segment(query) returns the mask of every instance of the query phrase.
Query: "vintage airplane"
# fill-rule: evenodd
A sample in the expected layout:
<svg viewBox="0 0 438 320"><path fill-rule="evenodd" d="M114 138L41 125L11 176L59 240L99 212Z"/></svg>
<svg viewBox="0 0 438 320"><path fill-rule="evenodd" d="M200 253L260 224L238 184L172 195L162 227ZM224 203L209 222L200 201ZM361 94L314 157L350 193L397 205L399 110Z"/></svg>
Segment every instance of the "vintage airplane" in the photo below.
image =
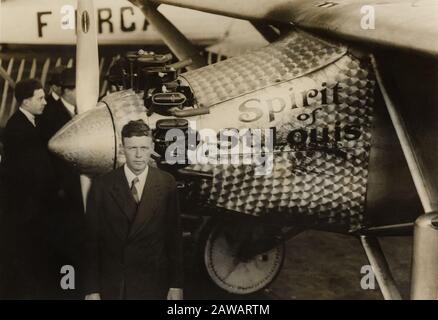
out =
<svg viewBox="0 0 438 320"><path fill-rule="evenodd" d="M55 66L62 65L72 66L75 62L74 46L76 42L75 0L64 1L54 0L35 1L21 0L1 0L0 5L0 72L3 76L0 80L0 130L16 109L11 88L15 81L28 77L38 77L45 84ZM125 0L95 0L95 11L98 43L100 47L99 62L101 76L100 87L101 97L111 88L105 78L112 64L122 52L141 48L156 51L168 50L159 33L145 18L140 9ZM208 62L212 63L246 50L259 47L268 44L265 40L247 21L165 5L160 8L161 12L172 21L179 30L198 47L203 49ZM191 19L184 18L189 14ZM20 23L16 24L19 16Z"/></svg>
<svg viewBox="0 0 438 320"><path fill-rule="evenodd" d="M285 253L284 242L305 229L318 229L349 234L360 238L385 299L401 298L376 237L411 234L417 217L414 245L411 297L416 298L438 298L438 288L436 246L438 238L433 227L436 220L438 175L436 171L437 139L436 84L438 45L436 41L438 6L437 1L287 0L231 1L189 0L131 1L141 8L149 22L157 27L166 42L181 62L176 64L168 56L139 52L127 54L109 76L112 82L125 89L106 96L98 102L98 59L92 1L78 0L77 80L78 106L83 112L66 125L49 143L51 150L80 168L88 176L103 173L123 164L120 130L129 120L142 118L154 129L158 165L172 172L179 181L188 231L199 241L203 265L213 282L226 291L245 295L266 287L280 271ZM207 66L192 47L155 8L162 3L251 20L270 43L266 47ZM178 74L180 66L188 66L190 71Z"/></svg>

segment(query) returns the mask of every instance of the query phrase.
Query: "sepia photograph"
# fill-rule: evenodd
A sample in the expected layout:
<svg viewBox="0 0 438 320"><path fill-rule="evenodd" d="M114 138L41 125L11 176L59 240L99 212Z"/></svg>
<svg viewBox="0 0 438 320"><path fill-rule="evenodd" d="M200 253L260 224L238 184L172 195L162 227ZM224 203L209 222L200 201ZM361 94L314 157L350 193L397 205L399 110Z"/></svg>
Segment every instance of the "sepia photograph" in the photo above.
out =
<svg viewBox="0 0 438 320"><path fill-rule="evenodd" d="M434 0L240 0L0 0L0 300L151 300L228 301L205 309L190 304L168 303L167 316L272 315L273 300L438 300L438 28L438 1Z"/></svg>

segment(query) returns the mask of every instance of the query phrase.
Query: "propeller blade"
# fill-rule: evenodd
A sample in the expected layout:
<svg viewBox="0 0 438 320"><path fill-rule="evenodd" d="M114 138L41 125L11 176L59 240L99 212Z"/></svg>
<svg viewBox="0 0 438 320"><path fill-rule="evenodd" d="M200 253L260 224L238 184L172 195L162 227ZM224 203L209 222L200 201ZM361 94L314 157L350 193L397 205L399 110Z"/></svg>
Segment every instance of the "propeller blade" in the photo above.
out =
<svg viewBox="0 0 438 320"><path fill-rule="evenodd" d="M78 113L83 113L96 106L99 95L99 64L97 38L96 25L94 10L93 0L78 0L77 13L77 37L76 60L76 96ZM81 174L80 179L84 206L86 209L87 196L91 185L91 181L89 177Z"/></svg>
<svg viewBox="0 0 438 320"><path fill-rule="evenodd" d="M77 37L76 66L76 89L78 113L82 113L97 105L99 93L99 65L97 39L96 24L94 9L93 0L78 0L77 15Z"/></svg>

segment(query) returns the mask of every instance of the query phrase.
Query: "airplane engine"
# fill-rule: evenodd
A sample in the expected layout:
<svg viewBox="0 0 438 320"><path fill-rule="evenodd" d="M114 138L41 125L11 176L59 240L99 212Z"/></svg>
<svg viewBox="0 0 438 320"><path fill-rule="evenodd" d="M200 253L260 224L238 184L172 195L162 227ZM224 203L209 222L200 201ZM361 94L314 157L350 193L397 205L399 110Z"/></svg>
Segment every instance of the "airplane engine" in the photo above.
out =
<svg viewBox="0 0 438 320"><path fill-rule="evenodd" d="M320 39L301 31L292 31L278 41L262 49L179 75L178 79L182 85L189 87L193 97L192 105L179 106L168 114L151 111L144 92L140 93L131 89L107 95L94 109L73 119L50 142L49 146L52 151L79 167L83 173L94 174L105 172L124 164L121 139L121 128L131 120L142 119L156 130L163 120L176 119L175 124L186 121L194 130L196 143L185 144L184 151L190 153L184 166L175 171L190 189L187 196L192 209L195 202L200 212L218 212L229 218L249 216L277 226L281 233L283 227L311 228L350 233L357 232L372 225L391 222L392 213L401 209L410 214L420 208L408 170L395 135L388 126L389 120L380 98L370 60L367 56L342 44ZM285 250L278 241L264 251L262 258L234 260L231 247L225 240L250 228L248 222L241 222L241 227L214 229L206 238L205 265L210 276L222 289L241 294L257 291L271 282L280 269ZM383 195L391 194L390 205L383 201ZM247 248L261 244L256 241L246 242ZM234 235L227 234L226 229L233 229ZM395 162L401 164L395 168L389 164Z"/></svg>

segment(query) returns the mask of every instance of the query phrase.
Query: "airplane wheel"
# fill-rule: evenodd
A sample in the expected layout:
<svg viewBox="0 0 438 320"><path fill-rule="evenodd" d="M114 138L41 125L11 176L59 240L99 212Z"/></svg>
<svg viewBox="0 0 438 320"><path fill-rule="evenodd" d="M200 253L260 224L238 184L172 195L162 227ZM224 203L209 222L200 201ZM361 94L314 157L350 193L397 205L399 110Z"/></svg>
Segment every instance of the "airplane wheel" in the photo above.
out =
<svg viewBox="0 0 438 320"><path fill-rule="evenodd" d="M223 231L225 226L220 224L213 227L206 238L204 245L204 265L211 280L222 289L230 293L242 295L254 293L266 287L274 280L281 270L284 261L285 253L285 244L283 243L268 251L245 261L236 256L236 250L226 237Z"/></svg>

